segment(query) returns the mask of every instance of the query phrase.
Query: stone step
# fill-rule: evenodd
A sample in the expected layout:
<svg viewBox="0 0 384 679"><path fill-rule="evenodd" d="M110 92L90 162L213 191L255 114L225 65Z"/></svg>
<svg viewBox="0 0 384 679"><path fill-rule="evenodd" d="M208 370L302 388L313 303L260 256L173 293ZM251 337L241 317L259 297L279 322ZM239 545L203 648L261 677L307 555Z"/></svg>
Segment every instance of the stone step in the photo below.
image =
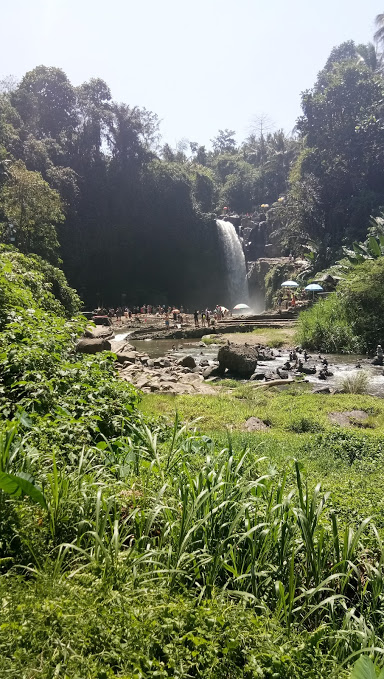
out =
<svg viewBox="0 0 384 679"><path fill-rule="evenodd" d="M252 321L233 321L229 320L223 321L219 321L216 323L216 327L225 326L235 325L250 326L267 326L272 325L287 326L296 324L297 320L296 317L292 319L271 319Z"/></svg>

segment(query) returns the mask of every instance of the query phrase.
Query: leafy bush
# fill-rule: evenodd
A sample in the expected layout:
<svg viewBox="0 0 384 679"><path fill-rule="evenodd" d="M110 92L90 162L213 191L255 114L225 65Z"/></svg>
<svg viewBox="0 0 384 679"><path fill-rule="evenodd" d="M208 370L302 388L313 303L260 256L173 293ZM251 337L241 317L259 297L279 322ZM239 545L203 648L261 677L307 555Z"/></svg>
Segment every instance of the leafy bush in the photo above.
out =
<svg viewBox="0 0 384 679"><path fill-rule="evenodd" d="M297 433L314 432L318 432L321 427L317 421L308 417L302 416L291 421L288 425L288 429L293 432Z"/></svg>
<svg viewBox="0 0 384 679"><path fill-rule="evenodd" d="M253 608L241 603L236 603L224 596L200 603L192 596L177 594L170 596L166 589L159 587L139 591L122 582L118 592L106 589L97 576L79 576L68 580L63 578L58 586L42 575L32 582L13 576L0 581L0 594L5 602L0 633L0 673L13 679L27 674L47 679L56 675L92 679L119 677L145 678L202 677L209 679L251 679L258 676L267 679L300 679L304 676L319 679L327 676L332 663L322 651L322 636L318 632L301 634L294 632L288 637L282 626L272 617L255 615Z"/></svg>
<svg viewBox="0 0 384 679"><path fill-rule="evenodd" d="M81 303L76 291L69 286L62 271L35 255L29 256L24 255L11 246L0 245L0 323L3 327L7 320L7 313L20 307L25 309L38 308L51 312L56 315L70 317L80 310Z"/></svg>
<svg viewBox="0 0 384 679"><path fill-rule="evenodd" d="M312 448L315 453L320 449L330 452L333 456L342 458L350 463L360 460L366 459L373 460L383 456L384 450L384 438L376 436L374 437L358 432L351 432L343 430L336 430L334 431L320 434L312 444Z"/></svg>

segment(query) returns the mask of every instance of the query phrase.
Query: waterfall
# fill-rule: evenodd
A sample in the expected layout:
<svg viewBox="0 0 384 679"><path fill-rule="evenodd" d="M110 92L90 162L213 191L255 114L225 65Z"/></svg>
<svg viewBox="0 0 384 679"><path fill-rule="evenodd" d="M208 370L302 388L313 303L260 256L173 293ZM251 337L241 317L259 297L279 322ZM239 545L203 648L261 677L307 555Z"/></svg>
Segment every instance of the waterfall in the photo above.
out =
<svg viewBox="0 0 384 679"><path fill-rule="evenodd" d="M245 258L241 242L232 223L231 222L217 219L216 222L218 229L224 252L229 293L231 298L231 304L243 303L248 304L249 300L248 286L246 264Z"/></svg>

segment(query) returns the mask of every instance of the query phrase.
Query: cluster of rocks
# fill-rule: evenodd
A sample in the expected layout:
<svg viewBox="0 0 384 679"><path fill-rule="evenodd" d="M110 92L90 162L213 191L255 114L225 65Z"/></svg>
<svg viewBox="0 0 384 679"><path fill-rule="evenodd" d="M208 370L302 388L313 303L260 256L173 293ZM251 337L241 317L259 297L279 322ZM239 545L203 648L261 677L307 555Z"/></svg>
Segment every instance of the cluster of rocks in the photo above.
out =
<svg viewBox="0 0 384 679"><path fill-rule="evenodd" d="M180 394L215 394L213 387L205 382L205 373L210 364L207 360L202 358L198 365L193 357L189 355L180 358L172 353L162 358L150 358L148 354L136 351L134 346L126 342L120 343L112 342L112 350L117 354L117 366L121 378L133 384L144 393L150 393L154 392Z"/></svg>
<svg viewBox="0 0 384 679"><path fill-rule="evenodd" d="M319 357L321 363L319 367L305 351L298 348L289 352L287 360L283 363L284 358L279 350L275 351L262 345L238 345L229 343L219 349L218 358L219 364L214 373L223 377L225 375L249 380L272 381L289 381L296 377L302 377L308 375L316 375L318 379L325 380L334 374L329 371L327 359ZM316 389L317 393L331 393L329 386ZM279 361L278 368L273 369L270 361Z"/></svg>
<svg viewBox="0 0 384 679"><path fill-rule="evenodd" d="M122 379L127 380L145 393L156 392L180 394L210 394L215 393L214 389L204 381L210 378L210 369L208 359L201 358L198 365L192 355L181 358L174 355L154 359L150 358L148 354L136 351L135 347L126 341L119 341L113 340L113 333L107 328L100 327L85 331L84 337L79 340L76 346L76 351L80 353L94 354L103 351L111 351L116 354L117 360L116 365Z"/></svg>

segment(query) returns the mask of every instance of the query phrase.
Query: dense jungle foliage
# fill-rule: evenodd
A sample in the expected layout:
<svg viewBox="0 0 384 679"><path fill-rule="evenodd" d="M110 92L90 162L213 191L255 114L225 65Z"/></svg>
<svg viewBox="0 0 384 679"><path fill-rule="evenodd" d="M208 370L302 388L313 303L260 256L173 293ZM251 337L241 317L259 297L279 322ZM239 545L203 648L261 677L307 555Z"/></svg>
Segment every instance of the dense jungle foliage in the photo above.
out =
<svg viewBox="0 0 384 679"><path fill-rule="evenodd" d="M175 149L161 143L157 115L139 107L115 102L106 83L97 77L75 88L60 68L39 66L27 73L18 83L6 78L0 98L0 235L3 242L15 244L22 252L33 252L56 264L61 256L65 273L88 305L142 302L188 304L216 302L221 288L223 259L213 218L225 206L239 213L260 212L261 204L283 252L299 253L310 238L316 245L318 270L341 255L341 246L365 238L370 214L377 215L384 204L384 128L382 122L384 85L380 53L371 45L355 45L351 40L334 49L313 88L302 95L302 113L292 137L280 130L271 132L263 115L243 142L236 143L234 130L220 130L210 150L196 142L181 140Z"/></svg>

